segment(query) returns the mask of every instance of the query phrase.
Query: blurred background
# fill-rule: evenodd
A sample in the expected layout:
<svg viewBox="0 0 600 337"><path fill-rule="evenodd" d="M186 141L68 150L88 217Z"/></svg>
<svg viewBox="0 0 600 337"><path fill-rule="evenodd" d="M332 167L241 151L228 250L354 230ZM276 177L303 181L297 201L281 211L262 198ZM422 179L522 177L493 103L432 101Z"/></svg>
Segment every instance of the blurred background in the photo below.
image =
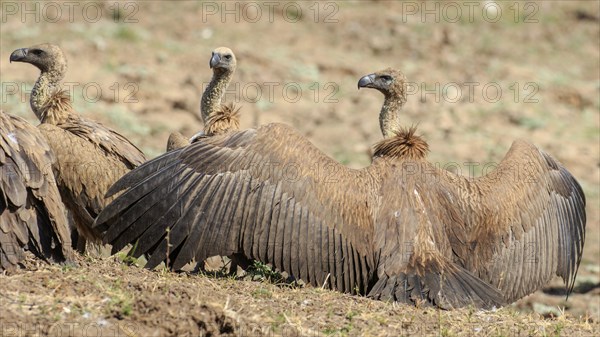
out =
<svg viewBox="0 0 600 337"><path fill-rule="evenodd" d="M238 68L224 101L240 105L244 129L268 122L283 122L294 126L327 154L356 169L370 164L371 146L382 138L377 116L384 98L374 90L357 90L357 82L362 76L390 66L404 71L412 87L401 118L406 126L416 124L431 146L430 160L443 167L469 174L468 164L477 176L501 160L515 138L526 138L561 161L579 179L587 198L587 240L574 294L565 303L560 280L516 305L548 315L559 304L575 315L600 315L600 224L600 102L599 7L597 1L526 1L522 2L466 1L423 2L419 1L273 2L189 1L147 1L37 2L1 1L0 63L2 109L38 124L29 107L28 94L40 72L27 64L9 64L9 54L15 49L49 41L60 45L68 57L69 71L64 83L71 90L75 108L85 117L105 123L127 136L152 158L164 152L169 132L179 131L188 137L203 128L198 116L201 93L213 74L207 65L213 48L229 46L237 56Z"/></svg>

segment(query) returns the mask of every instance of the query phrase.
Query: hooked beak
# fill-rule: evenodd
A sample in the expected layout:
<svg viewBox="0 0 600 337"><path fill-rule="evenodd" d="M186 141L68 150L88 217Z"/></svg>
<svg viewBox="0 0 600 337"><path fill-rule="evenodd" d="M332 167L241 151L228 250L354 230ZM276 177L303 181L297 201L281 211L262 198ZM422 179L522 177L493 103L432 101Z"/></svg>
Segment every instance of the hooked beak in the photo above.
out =
<svg viewBox="0 0 600 337"><path fill-rule="evenodd" d="M358 89L363 88L368 88L373 86L375 78L375 74L370 74L361 78L358 83Z"/></svg>
<svg viewBox="0 0 600 337"><path fill-rule="evenodd" d="M10 62L12 63L13 61L18 62L19 62L26 58L26 57L28 53L28 49L26 48L20 48L22 49L18 49L12 52L10 56Z"/></svg>
<svg viewBox="0 0 600 337"><path fill-rule="evenodd" d="M213 68L220 63L221 59L220 55L218 53L214 53L213 51L209 64L210 68Z"/></svg>

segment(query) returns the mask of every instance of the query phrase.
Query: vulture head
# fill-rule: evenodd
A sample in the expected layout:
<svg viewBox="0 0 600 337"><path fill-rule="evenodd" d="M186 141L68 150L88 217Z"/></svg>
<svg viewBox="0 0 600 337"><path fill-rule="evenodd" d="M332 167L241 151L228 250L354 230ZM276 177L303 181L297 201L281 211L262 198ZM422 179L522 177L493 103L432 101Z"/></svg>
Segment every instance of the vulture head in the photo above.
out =
<svg viewBox="0 0 600 337"><path fill-rule="evenodd" d="M392 137L399 132L403 132L400 121L399 115L400 110L406 101L406 79L402 72L391 68L388 68L383 70L364 76L358 81L358 88L372 88L378 90L384 95L385 99L379 116L380 126L384 138Z"/></svg>
<svg viewBox="0 0 600 337"><path fill-rule="evenodd" d="M218 72L225 72L234 73L236 66L236 59L234 54L230 48L224 47L220 47L213 50L211 58L209 64L213 71Z"/></svg>
<svg viewBox="0 0 600 337"><path fill-rule="evenodd" d="M57 46L49 43L45 43L32 46L28 48L21 48L12 52L10 56L10 62L18 62L29 63L37 67L42 72L54 72L58 75L62 75L66 72L67 62L62 50Z"/></svg>
<svg viewBox="0 0 600 337"><path fill-rule="evenodd" d="M389 68L367 75L361 78L358 83L358 89L363 88L372 88L377 90L384 94L384 96L401 98L404 103L406 100L406 78L400 71L390 68Z"/></svg>

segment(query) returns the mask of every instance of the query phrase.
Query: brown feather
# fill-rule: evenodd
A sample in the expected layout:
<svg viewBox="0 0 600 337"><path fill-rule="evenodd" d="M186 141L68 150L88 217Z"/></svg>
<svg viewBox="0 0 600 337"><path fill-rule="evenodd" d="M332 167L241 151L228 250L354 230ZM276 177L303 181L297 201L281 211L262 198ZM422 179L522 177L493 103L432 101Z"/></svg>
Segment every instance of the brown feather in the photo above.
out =
<svg viewBox="0 0 600 337"><path fill-rule="evenodd" d="M62 262L72 259L70 231L65 213L65 208L62 202L51 171L51 166L55 159L51 150L38 130L19 117L7 115L0 109L0 270L13 270L24 257L24 251L29 250L39 258L47 261Z"/></svg>
<svg viewBox="0 0 600 337"><path fill-rule="evenodd" d="M486 308L503 305L538 289L554 275L562 276L570 288L580 262L585 233L585 198L577 182L562 165L529 143L517 141L496 170L483 177L471 180L437 168L426 160L428 146L413 128L406 130L399 127L397 109L402 106L402 98L389 94L389 85L398 86L403 82L384 71L363 78L359 83L377 87L386 97L380 114L385 135L394 135L376 146L376 154L370 166L360 170L344 167L320 151L296 131L282 124L268 124L258 128L201 138L189 146L165 154L132 171L116 183L110 192L123 193L96 218L98 228L107 229L105 240L116 250L129 243L139 242L134 255L149 254L148 269L168 259L175 270L193 259L202 260L214 254L225 255L237 253L272 265L316 286L325 286L345 292L358 292L374 298L415 304L428 303L445 309L471 305ZM539 242L531 251L544 263L526 263L530 241Z"/></svg>
<svg viewBox="0 0 600 337"><path fill-rule="evenodd" d="M168 139L166 150L167 152L184 147L190 144L190 143L189 139L185 138L181 133L177 132L172 132L174 133L171 133Z"/></svg>
<svg viewBox="0 0 600 337"><path fill-rule="evenodd" d="M55 154L57 159L52 166L62 199L73 216L80 240L76 243L80 251L85 251L85 242L100 243L100 236L91 226L95 217L111 199L105 199L105 194L110 186L123 175L145 161L143 153L125 137L104 125L83 118L73 109L68 92L60 89L60 84L67 70L66 58L58 46L50 44L43 44L29 47L25 53L23 49L12 52L21 54L18 61L32 64L42 71L31 93L30 104L33 111L42 123L39 128ZM40 53L32 53L38 49Z"/></svg>
<svg viewBox="0 0 600 337"><path fill-rule="evenodd" d="M221 109L217 113L210 115L206 123L205 131L207 136L222 134L231 131L239 130L240 121L239 120L240 116L239 114L240 108L238 107L236 108L232 102L231 104L227 105L222 105Z"/></svg>
<svg viewBox="0 0 600 337"><path fill-rule="evenodd" d="M70 111L74 111L73 110L71 102L71 98L68 91L64 90L60 90L50 95L50 96L43 105L41 109L41 121L51 124L55 125L65 121L69 117Z"/></svg>
<svg viewBox="0 0 600 337"><path fill-rule="evenodd" d="M394 136L383 140L377 143L374 148L374 157L406 158L409 159L424 159L429 151L429 147L422 137L415 135L416 127L413 127L406 129L401 128L400 130L394 132Z"/></svg>

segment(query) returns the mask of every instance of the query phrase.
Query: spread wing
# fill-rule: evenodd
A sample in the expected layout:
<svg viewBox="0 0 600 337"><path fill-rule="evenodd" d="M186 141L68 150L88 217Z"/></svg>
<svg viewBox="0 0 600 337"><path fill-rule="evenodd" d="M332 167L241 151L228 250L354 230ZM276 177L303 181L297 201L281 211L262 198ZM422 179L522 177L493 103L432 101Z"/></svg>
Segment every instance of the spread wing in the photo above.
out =
<svg viewBox="0 0 600 337"><path fill-rule="evenodd" d="M111 188L110 194L124 190L123 194L105 208L96 221L97 228L106 232L104 241L113 245L113 253L130 243L135 244L135 255L151 254L147 267L152 268L165 260L176 270L195 258L199 261L211 256L241 253L249 258L272 264L277 268L318 286L325 285L346 292L366 292L374 263L371 249L373 221L371 208L375 198L367 187L378 184L375 177L365 172L348 169L325 155L292 129L283 125L271 124L259 128L199 139L190 146L169 152L141 166L124 177Z"/></svg>
<svg viewBox="0 0 600 337"><path fill-rule="evenodd" d="M545 284L555 275L561 276L566 284L569 293L572 289L584 246L586 217L584 193L575 178L556 160L526 141L519 140L514 142L510 150L493 172L473 180L469 180L449 174L440 175L442 182L461 197L454 200L459 210L465 217L465 228L450 228L449 233L456 256L467 268L503 291L507 301L513 301L535 291Z"/></svg>
<svg viewBox="0 0 600 337"><path fill-rule="evenodd" d="M29 250L41 258L58 262L68 259L72 255L70 234L64 208L52 174L51 167L54 157L49 147L37 129L18 117L7 115L0 111L0 269L12 269L22 260L24 250Z"/></svg>

